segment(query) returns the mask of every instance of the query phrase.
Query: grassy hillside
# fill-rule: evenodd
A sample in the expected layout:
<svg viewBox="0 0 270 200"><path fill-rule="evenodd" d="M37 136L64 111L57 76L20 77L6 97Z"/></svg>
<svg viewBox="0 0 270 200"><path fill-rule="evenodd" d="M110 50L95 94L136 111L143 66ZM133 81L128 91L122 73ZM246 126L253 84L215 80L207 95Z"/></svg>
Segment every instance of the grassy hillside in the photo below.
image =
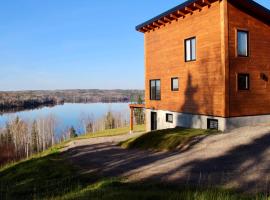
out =
<svg viewBox="0 0 270 200"><path fill-rule="evenodd" d="M58 152L65 144L61 144L31 159L8 166L0 170L0 200L11 199L31 199L82 200L86 199L97 200L146 200L153 199L158 200L169 199L174 200L178 199L191 200L250 200L256 198L246 196L230 191L213 188L205 188L185 187L152 183L146 182L127 182L119 177L111 178L100 177L95 174L81 174L79 169L73 165L66 159L65 154ZM118 129L96 134L96 137L117 135L125 133L123 129ZM185 130L187 135L197 135L206 134L200 131L192 134ZM266 199L258 196L256 200L261 200ZM137 129L142 130L142 126L137 127ZM94 137L94 135L88 135L89 138ZM177 146L175 144L171 146Z"/></svg>
<svg viewBox="0 0 270 200"><path fill-rule="evenodd" d="M169 129L150 132L135 138L130 139L119 144L124 148L139 148L143 149L160 150L170 150L183 149L187 148L191 145L192 145L198 141L202 138L207 136L208 135L217 133L217 131L213 130L192 129L180 128L177 128L173 129Z"/></svg>
<svg viewBox="0 0 270 200"><path fill-rule="evenodd" d="M0 171L0 178L1 182L0 193L0 199L49 199L82 200L86 199L97 200L127 200L146 200L150 199L161 200L165 199L206 200L250 200L255 198L253 198L241 195L234 192L212 188L196 188L157 184L144 182L138 183L130 183L118 178L108 178L98 177L93 174L80 174L78 169L70 164L59 152L52 152L52 153L43 157L31 159ZM256 198L260 200L264 198Z"/></svg>
<svg viewBox="0 0 270 200"><path fill-rule="evenodd" d="M95 133L84 135L81 136L76 139L85 139L89 138L104 137L114 136L123 135L129 133L130 129L129 127L123 127L125 128L111 129L110 129L102 131ZM133 133L141 132L145 132L145 125L136 125L135 124Z"/></svg>

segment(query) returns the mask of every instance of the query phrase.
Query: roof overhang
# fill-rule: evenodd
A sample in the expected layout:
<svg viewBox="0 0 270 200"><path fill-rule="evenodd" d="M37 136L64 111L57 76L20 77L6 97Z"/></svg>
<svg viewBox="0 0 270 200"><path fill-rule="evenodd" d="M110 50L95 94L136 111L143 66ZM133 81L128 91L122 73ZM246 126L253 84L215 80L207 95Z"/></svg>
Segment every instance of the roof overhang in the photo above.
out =
<svg viewBox="0 0 270 200"><path fill-rule="evenodd" d="M179 20L181 18L185 18L186 15L191 14L196 10L200 10L205 6L206 6L210 7L212 3L216 2L217 1L223 1L221 0L189 0L185 2L159 15L137 26L136 25L136 30L145 33L165 25L168 23L170 23L175 20ZM253 16L259 19L268 24L270 24L270 10L253 1L254 0L227 0L235 6Z"/></svg>
<svg viewBox="0 0 270 200"><path fill-rule="evenodd" d="M253 16L258 19L269 25L270 25L270 10L266 8L252 0L229 0L230 3L240 9L252 16Z"/></svg>

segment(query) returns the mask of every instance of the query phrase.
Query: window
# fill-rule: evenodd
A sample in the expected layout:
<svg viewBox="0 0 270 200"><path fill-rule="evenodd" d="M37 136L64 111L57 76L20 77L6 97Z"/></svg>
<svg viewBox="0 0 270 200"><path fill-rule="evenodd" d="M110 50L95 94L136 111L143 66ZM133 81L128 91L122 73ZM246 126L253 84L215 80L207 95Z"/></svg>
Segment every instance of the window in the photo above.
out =
<svg viewBox="0 0 270 200"><path fill-rule="evenodd" d="M167 112L166 117L166 122L173 123L173 114L168 114Z"/></svg>
<svg viewBox="0 0 270 200"><path fill-rule="evenodd" d="M218 130L218 120L214 119L207 119L207 129L213 129Z"/></svg>
<svg viewBox="0 0 270 200"><path fill-rule="evenodd" d="M249 79L249 74L238 74L238 90L249 90L249 84L250 86Z"/></svg>
<svg viewBox="0 0 270 200"><path fill-rule="evenodd" d="M193 38L187 39L185 41L185 61L187 62L191 61L195 61L196 59L196 39L194 36Z"/></svg>
<svg viewBox="0 0 270 200"><path fill-rule="evenodd" d="M237 33L237 55L241 57L248 57L249 51L249 44L248 39L249 41L249 35L247 31L242 31L238 30Z"/></svg>
<svg viewBox="0 0 270 200"><path fill-rule="evenodd" d="M178 78L172 78L171 81L171 90L174 91L178 91L179 89L179 82Z"/></svg>
<svg viewBox="0 0 270 200"><path fill-rule="evenodd" d="M161 83L160 85L160 80L150 80L150 100L160 100L161 98L161 93L160 89Z"/></svg>

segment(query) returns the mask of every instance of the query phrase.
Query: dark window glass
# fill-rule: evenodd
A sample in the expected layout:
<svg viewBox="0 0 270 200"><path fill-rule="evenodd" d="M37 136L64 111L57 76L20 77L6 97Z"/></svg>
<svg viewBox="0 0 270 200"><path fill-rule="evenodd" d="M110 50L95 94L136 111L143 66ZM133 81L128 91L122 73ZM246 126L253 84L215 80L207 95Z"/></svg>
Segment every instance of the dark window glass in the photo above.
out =
<svg viewBox="0 0 270 200"><path fill-rule="evenodd" d="M249 74L238 74L238 90L249 90L250 81L249 78Z"/></svg>
<svg viewBox="0 0 270 200"><path fill-rule="evenodd" d="M160 80L150 80L150 100L160 100L161 98L161 93L160 89L161 87L160 83Z"/></svg>
<svg viewBox="0 0 270 200"><path fill-rule="evenodd" d="M173 114L166 114L166 122L173 123Z"/></svg>
<svg viewBox="0 0 270 200"><path fill-rule="evenodd" d="M161 89L160 80L156 80L156 100L160 100L161 98Z"/></svg>
<svg viewBox="0 0 270 200"><path fill-rule="evenodd" d="M214 119L207 119L207 128L209 129L213 129L218 130L218 120Z"/></svg>
<svg viewBox="0 0 270 200"><path fill-rule="evenodd" d="M240 56L247 57L248 55L249 48L248 39L249 35L248 37L248 32L246 31L238 31L237 34L237 48L238 56Z"/></svg>
<svg viewBox="0 0 270 200"><path fill-rule="evenodd" d="M195 61L196 59L196 38L194 37L195 38L186 39L185 42L185 60L186 62L191 61Z"/></svg>
<svg viewBox="0 0 270 200"><path fill-rule="evenodd" d="M171 81L171 90L174 91L178 91L179 89L179 82L178 78L172 78Z"/></svg>
<svg viewBox="0 0 270 200"><path fill-rule="evenodd" d="M155 81L150 81L150 88L151 86L150 91L150 98L151 100L155 99L156 93L156 88Z"/></svg>

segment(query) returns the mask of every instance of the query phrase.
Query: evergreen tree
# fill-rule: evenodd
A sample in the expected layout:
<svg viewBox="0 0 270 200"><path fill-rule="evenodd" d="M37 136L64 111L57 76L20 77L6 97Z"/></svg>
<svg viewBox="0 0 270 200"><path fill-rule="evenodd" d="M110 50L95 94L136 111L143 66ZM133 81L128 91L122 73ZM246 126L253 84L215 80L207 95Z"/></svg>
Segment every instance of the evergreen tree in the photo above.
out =
<svg viewBox="0 0 270 200"><path fill-rule="evenodd" d="M10 145L14 142L13 141L11 130L10 125L9 123L6 123L6 127L5 131L7 132L5 132L6 138L6 142L5 140L6 144Z"/></svg>
<svg viewBox="0 0 270 200"><path fill-rule="evenodd" d="M32 151L33 153L37 153L38 151L38 133L37 124L36 120L35 120L32 125L31 136L31 141Z"/></svg>
<svg viewBox="0 0 270 200"><path fill-rule="evenodd" d="M78 133L77 135L75 128L72 126L69 130L70 138L74 138L78 137Z"/></svg>
<svg viewBox="0 0 270 200"><path fill-rule="evenodd" d="M106 116L105 121L105 129L114 129L115 127L115 119L111 111L109 111Z"/></svg>
<svg viewBox="0 0 270 200"><path fill-rule="evenodd" d="M133 104L134 102L134 98L132 94L130 97L130 103Z"/></svg>
<svg viewBox="0 0 270 200"><path fill-rule="evenodd" d="M86 129L87 134L88 133L92 133L93 131L93 123L91 122L87 124Z"/></svg>
<svg viewBox="0 0 270 200"><path fill-rule="evenodd" d="M134 112L136 123L137 124L144 124L144 117L145 119L144 114L144 112L142 108L136 108L135 110L134 108ZM143 101L140 94L137 99L137 104L143 104Z"/></svg>

